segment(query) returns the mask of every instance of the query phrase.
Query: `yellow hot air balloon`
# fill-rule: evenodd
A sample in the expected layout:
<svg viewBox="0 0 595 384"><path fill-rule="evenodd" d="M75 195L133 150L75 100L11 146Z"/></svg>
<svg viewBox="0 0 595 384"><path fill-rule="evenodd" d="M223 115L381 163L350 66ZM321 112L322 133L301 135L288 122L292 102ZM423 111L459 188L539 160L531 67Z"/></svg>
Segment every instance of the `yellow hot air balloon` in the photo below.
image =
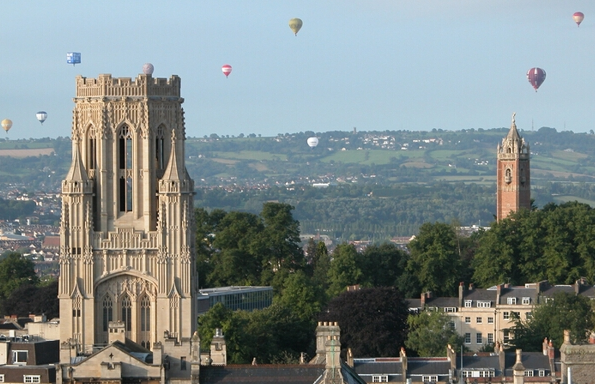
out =
<svg viewBox="0 0 595 384"><path fill-rule="evenodd" d="M1 125L4 130L5 130L7 134L8 132L12 126L12 121L9 119L5 119L1 121Z"/></svg>
<svg viewBox="0 0 595 384"><path fill-rule="evenodd" d="M290 29L295 33L296 37L298 32L301 29L302 25L303 24L301 19L297 18L294 18L289 21L289 25Z"/></svg>

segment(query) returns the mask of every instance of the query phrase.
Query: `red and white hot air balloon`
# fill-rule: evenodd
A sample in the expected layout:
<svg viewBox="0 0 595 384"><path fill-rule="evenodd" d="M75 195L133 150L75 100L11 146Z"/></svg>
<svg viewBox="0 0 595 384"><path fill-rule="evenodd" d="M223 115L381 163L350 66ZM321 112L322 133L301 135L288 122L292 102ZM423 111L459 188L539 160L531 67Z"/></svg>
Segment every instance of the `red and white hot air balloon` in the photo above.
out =
<svg viewBox="0 0 595 384"><path fill-rule="evenodd" d="M546 77L546 73L543 69L534 67L536 68L531 68L527 73L527 78L528 80L535 90L537 93L537 90L544 81Z"/></svg>
<svg viewBox="0 0 595 384"><path fill-rule="evenodd" d="M227 78L232 71L232 69L231 65L227 64L223 65L221 69L223 73Z"/></svg>
<svg viewBox="0 0 595 384"><path fill-rule="evenodd" d="M578 27L580 25L584 18L584 14L581 12L576 12L573 14L573 18Z"/></svg>

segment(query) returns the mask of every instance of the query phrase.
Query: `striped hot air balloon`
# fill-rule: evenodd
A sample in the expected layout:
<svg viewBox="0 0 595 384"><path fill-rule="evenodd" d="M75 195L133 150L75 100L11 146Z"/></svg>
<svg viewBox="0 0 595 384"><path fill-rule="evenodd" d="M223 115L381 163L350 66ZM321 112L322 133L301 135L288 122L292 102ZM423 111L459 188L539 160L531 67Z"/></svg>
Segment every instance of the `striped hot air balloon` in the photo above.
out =
<svg viewBox="0 0 595 384"><path fill-rule="evenodd" d="M223 73L227 78L232 71L232 69L231 65L227 64L223 65L221 69Z"/></svg>
<svg viewBox="0 0 595 384"><path fill-rule="evenodd" d="M537 90L541 85L544 81L546 77L546 73L543 69L535 67L536 68L531 68L527 73L527 78L528 80L535 90L537 93Z"/></svg>

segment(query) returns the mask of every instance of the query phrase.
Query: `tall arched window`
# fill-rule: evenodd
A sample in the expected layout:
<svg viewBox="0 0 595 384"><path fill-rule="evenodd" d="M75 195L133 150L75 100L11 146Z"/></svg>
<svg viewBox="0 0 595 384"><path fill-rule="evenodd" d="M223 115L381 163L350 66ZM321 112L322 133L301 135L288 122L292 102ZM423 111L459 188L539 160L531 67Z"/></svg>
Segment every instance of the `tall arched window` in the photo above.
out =
<svg viewBox="0 0 595 384"><path fill-rule="evenodd" d="M165 133L165 128L161 124L157 130L155 142L156 170L163 170L165 167L164 141Z"/></svg>
<svg viewBox="0 0 595 384"><path fill-rule="evenodd" d="M113 319L113 305L111 297L110 297L106 295L103 300L102 307L103 317L102 321L103 329L104 332L108 332L109 322L114 320Z"/></svg>
<svg viewBox="0 0 595 384"><path fill-rule="evenodd" d="M140 336L141 344L147 348L149 348L150 344L150 334L151 322L150 311L151 305L149 297L145 294L140 301Z"/></svg>
<svg viewBox="0 0 595 384"><path fill-rule="evenodd" d="M130 332L132 327L131 325L132 321L131 316L131 311L132 309L130 297L126 294L121 299L121 316L120 320L124 323L126 332Z"/></svg>
<svg viewBox="0 0 595 384"><path fill-rule="evenodd" d="M512 173L510 168L507 168L505 172L505 181L506 183L510 183L512 180Z"/></svg>
<svg viewBox="0 0 595 384"><path fill-rule="evenodd" d="M88 131L88 137L87 160L87 168L90 170L95 170L97 166L96 161L96 132L94 128L90 127Z"/></svg>
<svg viewBox="0 0 595 384"><path fill-rule="evenodd" d="M133 182L131 173L133 160L133 151L132 134L128 126L125 125L120 128L118 155L119 169L123 171L120 176L119 183L119 210L122 212L127 212L132 211L133 187Z"/></svg>

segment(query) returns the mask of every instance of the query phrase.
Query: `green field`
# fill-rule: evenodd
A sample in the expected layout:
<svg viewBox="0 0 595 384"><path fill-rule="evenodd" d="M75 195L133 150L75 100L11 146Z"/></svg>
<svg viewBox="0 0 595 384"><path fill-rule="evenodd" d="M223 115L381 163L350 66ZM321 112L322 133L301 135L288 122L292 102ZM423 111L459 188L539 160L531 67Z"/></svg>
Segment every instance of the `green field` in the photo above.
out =
<svg viewBox="0 0 595 384"><path fill-rule="evenodd" d="M287 155L283 154L271 153L267 152L255 151L243 150L238 152L213 152L213 157L218 158L238 160L244 160L267 161L287 161Z"/></svg>

